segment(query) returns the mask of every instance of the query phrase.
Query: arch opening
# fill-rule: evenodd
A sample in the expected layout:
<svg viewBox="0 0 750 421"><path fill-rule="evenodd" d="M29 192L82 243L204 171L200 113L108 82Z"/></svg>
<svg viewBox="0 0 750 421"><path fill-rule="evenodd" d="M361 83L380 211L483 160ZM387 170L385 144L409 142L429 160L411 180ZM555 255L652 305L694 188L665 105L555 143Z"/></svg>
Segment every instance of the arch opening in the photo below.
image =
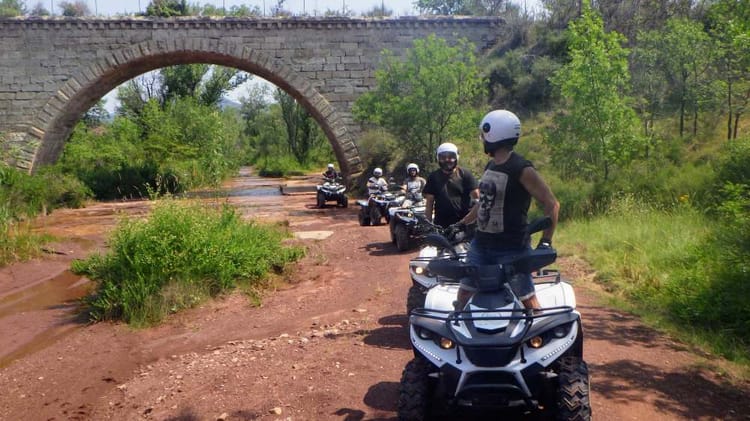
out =
<svg viewBox="0 0 750 421"><path fill-rule="evenodd" d="M133 78L148 72L173 65L200 63L217 65L234 68L262 78L278 87L295 99L311 116L321 128L332 148L340 169L346 176L361 171L361 160L351 132L342 116L342 112L338 110L302 76L284 64L275 61L260 52L227 44L215 51L188 49L158 49L151 41L116 53L76 72L48 102L38 114L27 135L38 138L39 144L30 166L32 172L43 165L55 162L59 157L65 142L84 113L111 90Z"/></svg>

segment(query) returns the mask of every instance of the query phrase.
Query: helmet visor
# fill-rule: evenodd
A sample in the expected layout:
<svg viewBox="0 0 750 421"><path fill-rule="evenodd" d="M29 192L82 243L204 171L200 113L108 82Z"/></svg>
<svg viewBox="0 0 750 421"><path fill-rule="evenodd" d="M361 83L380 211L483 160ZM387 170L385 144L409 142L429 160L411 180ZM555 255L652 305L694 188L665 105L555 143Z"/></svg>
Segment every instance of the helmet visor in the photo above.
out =
<svg viewBox="0 0 750 421"><path fill-rule="evenodd" d="M442 162L443 161L453 161L457 160L457 156L456 153L452 152L441 152L438 156L438 160Z"/></svg>

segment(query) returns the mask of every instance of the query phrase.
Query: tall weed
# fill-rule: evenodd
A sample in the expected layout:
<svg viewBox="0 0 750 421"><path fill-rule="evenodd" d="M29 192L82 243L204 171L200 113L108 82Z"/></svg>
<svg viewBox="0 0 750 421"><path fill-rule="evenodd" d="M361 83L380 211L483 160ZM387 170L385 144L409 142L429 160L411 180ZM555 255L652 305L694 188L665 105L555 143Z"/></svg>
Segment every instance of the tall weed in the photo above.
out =
<svg viewBox="0 0 750 421"><path fill-rule="evenodd" d="M597 281L610 291L633 302L642 312L657 316L683 333L688 332L726 356L741 360L747 356L750 312L746 303L750 300L750 288L746 281L748 264L741 265L730 257L736 255L722 237L723 230L714 220L685 203L668 211L644 204L632 196L626 196L614 202L607 214L586 220L575 220L563 224L556 235L560 250L581 255L588 260L597 271Z"/></svg>
<svg viewBox="0 0 750 421"><path fill-rule="evenodd" d="M158 322L167 314L196 304L208 296L214 296L240 285L252 285L265 278L269 272L280 272L286 264L299 258L304 253L300 248L285 246L281 242L288 234L278 227L260 225L253 222L244 222L232 208L213 209L167 199L157 204L147 220L124 219L109 240L110 250L106 255L94 255L83 261L74 262L73 270L90 276L98 284L97 293L87 299L92 320L120 319L137 326L148 325Z"/></svg>

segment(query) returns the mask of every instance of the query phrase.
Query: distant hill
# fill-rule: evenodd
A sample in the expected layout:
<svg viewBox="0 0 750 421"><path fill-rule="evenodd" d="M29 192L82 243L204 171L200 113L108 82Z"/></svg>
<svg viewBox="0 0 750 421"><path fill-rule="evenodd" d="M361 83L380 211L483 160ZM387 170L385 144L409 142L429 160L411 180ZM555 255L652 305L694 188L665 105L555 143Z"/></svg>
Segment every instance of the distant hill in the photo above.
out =
<svg viewBox="0 0 750 421"><path fill-rule="evenodd" d="M242 107L241 103L232 100L227 98L222 98L219 102L219 106L222 110L228 108L238 109Z"/></svg>

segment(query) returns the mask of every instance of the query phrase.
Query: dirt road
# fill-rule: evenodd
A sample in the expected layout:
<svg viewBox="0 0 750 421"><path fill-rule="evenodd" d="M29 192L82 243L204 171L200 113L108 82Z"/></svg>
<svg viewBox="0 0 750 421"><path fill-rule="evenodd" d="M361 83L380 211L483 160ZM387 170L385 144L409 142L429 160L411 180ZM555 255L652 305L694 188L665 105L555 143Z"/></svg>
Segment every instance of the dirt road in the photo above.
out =
<svg viewBox="0 0 750 421"><path fill-rule="evenodd" d="M158 328L135 331L121 324L103 323L89 326L71 313L72 304L23 298L44 285L57 285L61 292L83 287L86 282L64 271L69 261L103 245L102 227L111 228L112 219L88 219L77 226L73 211L61 211L47 218L47 229L65 238L47 258L0 270L0 420L140 420L395 420L398 383L403 367L412 356L406 328L405 299L409 283L407 260L417 252L399 253L390 242L387 227L359 227L355 208L314 209L314 195L237 197L231 201L259 219L289 219L291 229L305 237L329 237L299 240L308 248L308 256L288 274L290 285L268 294L261 307L252 307L248 298L237 293L174 316ZM556 264L575 284L585 329L585 357L590 366L594 417L598 420L750 420L750 386L733 384L715 368L719 362L709 355L700 355L642 325L636 318L598 305L596 287L588 280L585 266L575 258L565 257ZM100 204L84 210L94 215L109 206L129 206Z"/></svg>

